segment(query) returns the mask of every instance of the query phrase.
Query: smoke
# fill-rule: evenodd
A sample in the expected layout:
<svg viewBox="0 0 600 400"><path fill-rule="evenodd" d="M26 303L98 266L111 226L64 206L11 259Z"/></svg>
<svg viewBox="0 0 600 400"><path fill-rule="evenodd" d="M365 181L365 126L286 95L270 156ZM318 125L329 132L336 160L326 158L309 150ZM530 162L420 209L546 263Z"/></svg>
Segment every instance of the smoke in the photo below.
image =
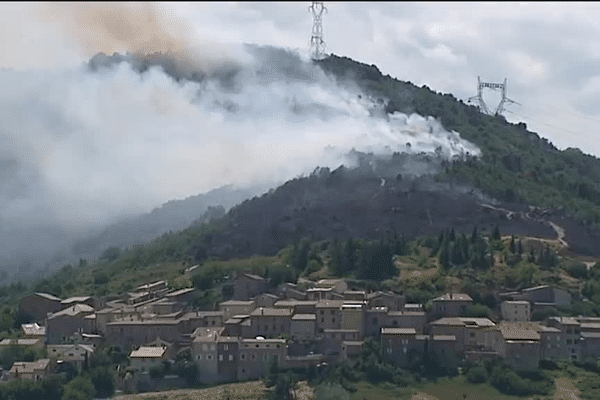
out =
<svg viewBox="0 0 600 400"><path fill-rule="evenodd" d="M395 152L428 153L445 158L479 154L479 149L453 132L446 131L436 120L416 115L385 115L383 102L347 88L340 87L317 66L290 50L253 46L191 45L192 30L183 23L165 24L165 15L158 15L156 6L87 3L52 9L46 17L62 23L63 30L75 40L84 55L99 50L111 54L117 50L132 50L124 54L98 55L80 68L30 71L0 71L0 209L0 237L3 254L34 257L28 251L34 242L41 253L123 214L146 211L169 200L190 196L229 184L240 187L252 184L278 183L313 170L317 166L335 168L341 164L352 165L352 158L346 156L352 149L384 155ZM43 227L60 227L51 233L39 231Z"/></svg>

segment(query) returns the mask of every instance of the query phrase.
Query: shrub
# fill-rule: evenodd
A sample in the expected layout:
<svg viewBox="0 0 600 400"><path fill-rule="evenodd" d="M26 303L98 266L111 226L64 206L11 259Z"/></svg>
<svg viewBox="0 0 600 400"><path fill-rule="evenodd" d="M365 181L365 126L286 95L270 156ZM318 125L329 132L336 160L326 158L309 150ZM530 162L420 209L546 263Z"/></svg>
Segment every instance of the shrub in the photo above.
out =
<svg viewBox="0 0 600 400"><path fill-rule="evenodd" d="M470 383L476 384L485 383L488 378L488 374L486 369L482 366L478 366L470 367L465 376L466 380Z"/></svg>

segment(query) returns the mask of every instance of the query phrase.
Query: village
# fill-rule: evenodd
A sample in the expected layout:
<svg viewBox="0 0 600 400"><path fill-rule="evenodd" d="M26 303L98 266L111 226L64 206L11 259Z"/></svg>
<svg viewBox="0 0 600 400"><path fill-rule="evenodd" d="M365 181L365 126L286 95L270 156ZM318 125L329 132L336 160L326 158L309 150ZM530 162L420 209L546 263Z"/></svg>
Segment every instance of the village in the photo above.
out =
<svg viewBox="0 0 600 400"><path fill-rule="evenodd" d="M157 366L173 363L179 353L187 350L198 371L197 382L202 384L263 379L272 360L291 368L323 367L339 359L352 360L360 353L364 339L371 337L380 342L384 358L402 368L407 368L429 353L441 367L455 370L466 363L502 357L509 366L522 370L536 370L541 360L578 360L600 356L600 318L576 317L549 317L542 321L531 322L532 313L536 310L567 305L572 301L569 292L549 286L539 286L499 295L501 321L466 316L473 303L472 297L461 293L447 293L432 300L430 309L426 312L422 304L406 303L404 296L390 292L353 290L344 279L326 279L314 282L285 283L267 293L267 279L249 273L238 273L229 279L233 289L226 300L218 304L218 310L194 310L188 304L194 288L171 290L165 280L141 286L124 296L58 298L47 293L36 293L22 298L21 311L31 316L35 322L22 325L22 338L2 340L0 350L14 345L45 350L46 358L28 362L15 362L10 370L2 371L1 382L19 379L39 380L48 377L67 363L80 370L94 353L105 346L119 346L129 357L130 365L127 371L114 371L118 389L129 393L185 385L185 381L175 376L153 376L150 371Z"/></svg>

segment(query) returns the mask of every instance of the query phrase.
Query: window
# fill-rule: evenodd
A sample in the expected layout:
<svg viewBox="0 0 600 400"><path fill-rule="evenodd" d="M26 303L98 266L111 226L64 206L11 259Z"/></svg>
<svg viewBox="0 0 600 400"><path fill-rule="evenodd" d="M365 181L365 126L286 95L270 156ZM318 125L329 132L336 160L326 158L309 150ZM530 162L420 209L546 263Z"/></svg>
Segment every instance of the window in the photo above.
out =
<svg viewBox="0 0 600 400"><path fill-rule="evenodd" d="M221 353L219 356L219 361L223 361L223 356Z"/></svg>
<svg viewBox="0 0 600 400"><path fill-rule="evenodd" d="M254 354L252 354L251 357L252 360L255 360L256 359L256 355Z"/></svg>
<svg viewBox="0 0 600 400"><path fill-rule="evenodd" d="M229 361L233 361L233 355L230 354L228 358Z"/></svg>
<svg viewBox="0 0 600 400"><path fill-rule="evenodd" d="M227 351L228 350L228 346L226 343L223 347L224 351Z"/></svg>
<svg viewBox="0 0 600 400"><path fill-rule="evenodd" d="M242 369L242 373L245 373L245 369Z"/></svg>
<svg viewBox="0 0 600 400"><path fill-rule="evenodd" d="M573 332L571 328L568 328L567 330L567 334L572 334Z"/></svg>
<svg viewBox="0 0 600 400"><path fill-rule="evenodd" d="M202 349L205 353L208 349L208 348L207 344L203 344L202 347Z"/></svg>
<svg viewBox="0 0 600 400"><path fill-rule="evenodd" d="M215 344L211 344L211 350L214 351L215 351L216 347L216 345Z"/></svg>
<svg viewBox="0 0 600 400"><path fill-rule="evenodd" d="M197 358L197 360L202 360L202 355L198 355Z"/></svg>
<svg viewBox="0 0 600 400"><path fill-rule="evenodd" d="M397 326L398 325L398 321L396 320L394 320L392 324L393 326Z"/></svg>
<svg viewBox="0 0 600 400"><path fill-rule="evenodd" d="M324 315L324 310L320 310L320 314L323 315Z"/></svg>
<svg viewBox="0 0 600 400"><path fill-rule="evenodd" d="M212 360L213 356L212 358L212 354L211 356L210 354L206 356L207 361L208 360Z"/></svg>
<svg viewBox="0 0 600 400"><path fill-rule="evenodd" d="M321 318L321 323L324 323L324 318Z"/></svg>
<svg viewBox="0 0 600 400"><path fill-rule="evenodd" d="M246 354L242 353L240 355L240 360L245 360L245 355Z"/></svg>
<svg viewBox="0 0 600 400"><path fill-rule="evenodd" d="M335 318L332 318L332 323L335 323Z"/></svg>
<svg viewBox="0 0 600 400"><path fill-rule="evenodd" d="M276 331L276 326L274 323L272 326L273 331Z"/></svg>
<svg viewBox="0 0 600 400"><path fill-rule="evenodd" d="M403 353L406 354L407 352L407 347L404 347L403 349Z"/></svg>

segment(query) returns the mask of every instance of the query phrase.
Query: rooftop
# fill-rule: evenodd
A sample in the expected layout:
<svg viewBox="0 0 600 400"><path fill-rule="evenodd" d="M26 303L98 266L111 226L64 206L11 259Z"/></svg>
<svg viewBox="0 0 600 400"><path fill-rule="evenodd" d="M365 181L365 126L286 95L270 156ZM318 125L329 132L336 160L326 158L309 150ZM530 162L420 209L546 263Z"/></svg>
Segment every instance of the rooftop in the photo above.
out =
<svg viewBox="0 0 600 400"><path fill-rule="evenodd" d="M472 299L469 295L462 293L447 293L433 300L434 301L472 301Z"/></svg>
<svg viewBox="0 0 600 400"><path fill-rule="evenodd" d="M61 316L76 316L83 313L89 314L94 312L94 308L85 304L76 304L65 309L55 313L48 318L51 319Z"/></svg>
<svg viewBox="0 0 600 400"><path fill-rule="evenodd" d="M22 324L21 327L24 334L25 335L34 335L41 336L45 335L46 329L44 326L40 326L36 323L31 323L33 324Z"/></svg>
<svg viewBox="0 0 600 400"><path fill-rule="evenodd" d="M166 347L145 347L143 346L138 349L131 352L130 358L162 358L167 349Z"/></svg>
<svg viewBox="0 0 600 400"><path fill-rule="evenodd" d="M287 308L275 308L265 307L261 307L254 310L249 314L254 317L258 316L281 317L288 317L292 315L292 310Z"/></svg>
<svg viewBox="0 0 600 400"><path fill-rule="evenodd" d="M296 321L301 320L305 320L309 321L312 320L316 320L316 315L314 314L297 314L292 317L292 320Z"/></svg>
<svg viewBox="0 0 600 400"><path fill-rule="evenodd" d="M35 295L42 297L49 300L61 302L63 300L59 298L50 294L38 292L36 292Z"/></svg>
<svg viewBox="0 0 600 400"><path fill-rule="evenodd" d="M382 328L381 330L381 334L384 335L416 335L416 329L414 328Z"/></svg>
<svg viewBox="0 0 600 400"><path fill-rule="evenodd" d="M89 296L81 296L77 297L71 297L67 299L61 301L62 305L63 304L81 303L89 300L92 298Z"/></svg>
<svg viewBox="0 0 600 400"><path fill-rule="evenodd" d="M538 331L540 330L539 324L528 322L502 322L501 324L497 325L497 327L505 340L524 340L535 341L540 339L540 335Z"/></svg>

